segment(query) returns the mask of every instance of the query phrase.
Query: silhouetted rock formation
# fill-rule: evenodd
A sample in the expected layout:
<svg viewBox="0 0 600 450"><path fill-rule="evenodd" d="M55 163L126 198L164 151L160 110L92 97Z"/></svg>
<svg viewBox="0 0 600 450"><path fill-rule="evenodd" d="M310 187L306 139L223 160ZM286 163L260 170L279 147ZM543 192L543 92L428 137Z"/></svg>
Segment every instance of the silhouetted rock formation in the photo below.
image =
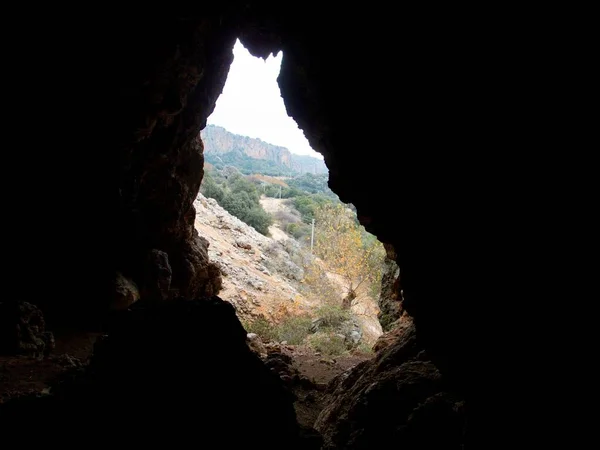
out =
<svg viewBox="0 0 600 450"><path fill-rule="evenodd" d="M52 332L46 331L45 326L45 321L42 312L36 306L26 302L4 301L0 303L0 354L4 354L13 355L18 354L36 357L41 357L50 353L54 347L54 338Z"/></svg>
<svg viewBox="0 0 600 450"><path fill-rule="evenodd" d="M404 450L449 449L462 450L464 442L464 403L460 397L452 394L440 373L417 344L414 324L399 333L394 343L376 355L374 359L364 362L333 380L328 388L330 401L318 418L315 427L323 434L325 450L342 449L375 449L400 448Z"/></svg>
<svg viewBox="0 0 600 450"><path fill-rule="evenodd" d="M156 306L147 307L138 303L131 311L122 313L108 336L97 342L90 366L59 383L48 395L41 398L17 398L0 407L0 420L3 426L3 436L35 429L30 441L59 445L66 437L58 431L68 426L70 439L93 438L94 445L116 442L144 444L194 445L203 448L242 448L295 449L306 448L306 442L315 442L314 432L308 440L301 439L293 407L293 396L284 387L278 374L270 371L246 345L246 332L236 317L232 306L216 297L194 301L175 300Z"/></svg>
<svg viewBox="0 0 600 450"><path fill-rule="evenodd" d="M386 251L386 255L382 272L381 289L378 303L380 310L378 317L384 331L388 331L392 328L392 324L399 319L403 312L402 305L402 295L400 285L400 270L396 262L396 255L393 247L389 244L384 244Z"/></svg>
<svg viewBox="0 0 600 450"><path fill-rule="evenodd" d="M556 89L573 86L556 75L573 64L555 55L571 47L553 39L549 30L538 31L545 9L532 13L518 8L435 6L421 2L402 3L397 13L385 2L330 8L318 3L231 1L201 3L172 15L167 12L151 16L110 13L98 20L72 15L69 10L51 17L36 7L11 15L10 39L5 39L5 125L3 235L6 240L3 302L27 301L38 306L49 324L64 323L85 328L103 316L115 298L115 273L120 273L141 289L150 286L166 287L167 273L147 258L152 251L165 252L171 270L168 299L218 292L218 269L207 259L206 242L194 233L194 202L203 174L203 145L198 136L222 91L233 56L231 50L237 37L257 57L284 50L278 82L288 115L295 119L314 149L322 153L329 170L330 186L343 201L355 205L360 221L383 242L393 245L402 279L403 307L414 319L419 342L448 385L466 398L471 440L487 426L504 428L493 436L506 436L510 430L490 412L512 403L496 401L507 384L501 373L532 374L510 360L519 348L529 361L542 346L513 332L500 307L507 301L521 309L545 298L536 288L553 284L545 280L524 290L514 274L522 263L527 280L538 250L529 244L549 223L529 225L540 207L561 198L544 192L558 182L561 170L538 170L556 149L560 155L567 146L557 140L557 100L578 95L555 95ZM184 415L175 403L160 411L165 423L140 408L133 409L149 422L138 429L160 433L199 430L188 410L182 423L170 418ZM207 396L214 401L215 386L195 382L184 370L174 387L192 412ZM127 399L107 392L112 404L87 439L102 438L109 427L125 428ZM125 361L120 375L137 393L142 388L164 394L167 381L154 376L162 370L146 364L152 384L145 382L138 369ZM168 345L151 336L139 336L165 361L188 345L161 335ZM257 413L231 409L224 440L239 434ZM195 373L212 382L225 366L235 367L233 354L207 362ZM389 367L414 364L430 376L423 399L437 389L437 376L429 363L392 360ZM557 359L543 357L541 366L550 371ZM81 399L78 406L89 411L96 399ZM53 420L62 411L49 408L46 416ZM269 429L283 439L286 433L274 425ZM75 416L84 429L92 431L92 425ZM545 320L527 320L528 328ZM362 158L365 150L378 157ZM202 425L216 424L210 416ZM539 173L549 174L538 183Z"/></svg>

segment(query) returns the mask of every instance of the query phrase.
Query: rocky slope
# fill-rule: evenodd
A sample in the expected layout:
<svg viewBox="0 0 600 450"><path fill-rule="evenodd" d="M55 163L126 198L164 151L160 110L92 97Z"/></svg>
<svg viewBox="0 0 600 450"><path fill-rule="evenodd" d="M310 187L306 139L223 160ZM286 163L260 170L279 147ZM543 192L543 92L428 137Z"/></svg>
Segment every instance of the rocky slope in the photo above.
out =
<svg viewBox="0 0 600 450"><path fill-rule="evenodd" d="M210 257L221 269L223 280L223 287L219 295L233 304L241 317L255 317L261 314L270 319L276 319L281 309L287 307L302 311L307 311L316 306L316 302L307 299L298 291L298 284L304 275L299 261L293 261L289 253L294 254L293 241L285 245L261 234L223 209L216 201L199 194L195 202L196 214L195 226L199 233L207 238L210 244L208 252Z"/></svg>
<svg viewBox="0 0 600 450"><path fill-rule="evenodd" d="M327 168L324 161L310 156L293 154L287 148L270 144L258 139L243 136L232 133L221 127L212 125L208 125L202 132L201 135L204 142L204 151L205 157L209 160L213 157L236 151L255 159L271 161L277 165L295 172L303 173L307 172L312 173L327 173Z"/></svg>
<svg viewBox="0 0 600 450"><path fill-rule="evenodd" d="M290 313L313 313L322 303L322 299L315 296L305 294L302 283L307 254L301 251L298 243L289 237L275 225L270 227L271 238L264 236L248 225L230 214L213 199L198 195L194 203L196 211L195 227L199 234L205 237L209 243L208 252L211 261L220 267L222 274L222 289L219 294L224 299L234 305L241 319L250 319L261 316L273 321L278 321ZM366 298L352 307L362 330L362 339L369 344L373 344L382 332L377 316L379 309L372 299ZM271 213L288 208L283 201L274 199L263 199L262 203ZM344 289L339 280L333 274L327 274L331 282L340 284L340 292Z"/></svg>

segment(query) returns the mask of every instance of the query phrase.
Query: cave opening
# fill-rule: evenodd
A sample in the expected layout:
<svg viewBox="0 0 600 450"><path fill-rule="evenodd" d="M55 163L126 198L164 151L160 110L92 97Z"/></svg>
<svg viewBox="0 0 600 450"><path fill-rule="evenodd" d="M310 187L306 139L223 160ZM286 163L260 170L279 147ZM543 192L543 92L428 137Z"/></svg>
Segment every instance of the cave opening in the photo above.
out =
<svg viewBox="0 0 600 450"><path fill-rule="evenodd" d="M207 239L209 259L218 265L223 276L220 296L233 305L248 334L249 345L264 359L272 364L270 355L283 354L283 358L291 358L293 374L308 380L304 387L313 382L323 386L334 377L373 356L373 347L382 332L379 316L388 329L401 314L388 310L390 305L399 310L400 301L385 293L384 312L379 309L382 274L396 280L398 275L382 244L359 223L354 205L342 203L328 185L328 170L322 156L311 148L304 134L287 112L277 81L284 53L279 52L262 59L254 56L237 40L233 49L234 58L221 94L201 134L204 152L204 175L199 195L194 204L196 211L195 229ZM312 426L320 410L318 391L295 387L298 398L296 409L305 426ZM282 373L283 380L290 380L290 374ZM386 279L388 291L394 281ZM312 402L301 402L308 396Z"/></svg>
<svg viewBox="0 0 600 450"><path fill-rule="evenodd" d="M429 448L459 448L463 442L464 401L461 396L470 377L464 340L463 266L453 263L455 235L451 176L452 157L431 157L431 150L458 130L435 116L448 108L446 83L435 84L419 57L409 51L402 56L414 63L402 83L396 83L397 72L381 53L394 54L378 13L364 16L362 11L347 21L312 11L267 11L242 2L212 14L148 20L116 18L94 64L108 70L89 72L93 84L107 88L102 123L110 123L91 146L99 166L74 174L60 164L40 180L76 180L79 192L86 188L99 199L97 216L110 224L94 222L73 193L59 189L63 216L56 222L54 240L48 243L31 240L30 228L15 234L24 245L15 252L19 267L27 267L26 255L43 245L41 282L13 297L39 304L44 313L78 323L107 309L116 300L146 299L162 307L139 309L118 319L117 332L102 342L92 371L65 360L87 376L77 387L61 389L42 399L10 404L12 423L56 424L57 411L65 411L84 434L96 436L103 406L116 406L112 423L127 424L136 415L146 428L168 437L168 430L192 430L233 440L235 434L247 436L250 443L279 448L298 433L289 395L264 370L255 357L246 352L246 333L226 304L213 297L221 288L220 268L210 260L208 241L195 230L197 193L204 164L203 144L198 137L223 87L236 35L256 56L283 49L285 55L279 84L289 112L305 132L312 146L322 152L330 170L330 185L343 201L356 205L360 221L385 242L388 256L401 264L407 309L418 323L419 340L412 322L398 327L389 346L328 388L336 394L317 427L329 448L384 448L405 443L407 448L427 448L427 444L444 443L448 445ZM374 117L362 113L373 108L372 98L394 98L407 85L430 89L414 89L402 97L401 120L394 116ZM362 39L368 40L381 68L363 64ZM41 326L32 320L34 350L39 351ZM259 418L269 423L274 433L264 443ZM356 33L356 23L371 25L374 33ZM67 255L67 265L54 264L55 251ZM75 101L79 90L66 86L64 96ZM126 425L117 425L113 431L135 436ZM371 151L380 158L360 159L360 151ZM81 141L64 145L79 155ZM384 131L368 134L356 131L359 126ZM89 106L76 116L92 115L97 105ZM347 46L339 47L340 36L348 36ZM385 413L395 408L394 425ZM22 286L29 277L16 271ZM393 131L402 123L402 139ZM105 433L100 438L109 440L115 433ZM30 203L25 202L19 211L28 211ZM66 278L73 286L61 289ZM368 183L355 181L363 174ZM45 174L41 164L35 173Z"/></svg>

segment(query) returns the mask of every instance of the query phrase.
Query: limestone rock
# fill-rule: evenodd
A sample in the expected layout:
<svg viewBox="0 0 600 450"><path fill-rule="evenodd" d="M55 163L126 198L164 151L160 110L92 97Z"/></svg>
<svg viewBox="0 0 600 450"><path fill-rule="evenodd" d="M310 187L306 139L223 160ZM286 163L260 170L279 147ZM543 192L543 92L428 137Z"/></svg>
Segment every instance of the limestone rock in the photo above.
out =
<svg viewBox="0 0 600 450"><path fill-rule="evenodd" d="M463 443L464 415L462 399L449 393L440 373L433 363L428 360L417 344L414 325L405 327L404 333L391 345L379 353L374 359L366 361L332 380L328 389L329 401L315 423L315 428L323 434L324 450L343 449L390 448L417 449L460 449Z"/></svg>
<svg viewBox="0 0 600 450"><path fill-rule="evenodd" d="M239 240L237 241L236 242L236 246L242 249L249 250L253 249L252 248L251 244L248 243L248 242L240 240Z"/></svg>
<svg viewBox="0 0 600 450"><path fill-rule="evenodd" d="M410 331L414 326L412 318L405 311L400 318L391 324L391 330L381 335L373 347L373 352L379 352L399 341L397 340L403 339L404 334Z"/></svg>
<svg viewBox="0 0 600 450"><path fill-rule="evenodd" d="M384 244L386 251L386 256L383 267L382 274L381 289L378 303L380 310L378 317L384 331L390 331L392 323L399 319L403 312L402 301L402 293L400 287L400 270L395 260L396 256L394 248L388 244Z"/></svg>
<svg viewBox="0 0 600 450"><path fill-rule="evenodd" d="M259 356L267 353L267 352L259 336L255 333L248 333L247 336L247 342L250 349L254 352L259 355Z"/></svg>
<svg viewBox="0 0 600 450"><path fill-rule="evenodd" d="M115 283L115 297L111 305L111 310L124 310L140 299L140 294L137 285L130 279L125 277L119 272L117 271Z"/></svg>

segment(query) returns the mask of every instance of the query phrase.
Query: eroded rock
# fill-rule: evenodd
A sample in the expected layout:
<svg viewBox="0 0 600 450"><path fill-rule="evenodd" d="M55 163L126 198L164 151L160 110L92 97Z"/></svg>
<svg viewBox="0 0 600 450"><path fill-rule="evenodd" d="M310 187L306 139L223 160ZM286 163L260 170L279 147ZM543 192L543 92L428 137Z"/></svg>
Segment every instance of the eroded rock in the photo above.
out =
<svg viewBox="0 0 600 450"><path fill-rule="evenodd" d="M382 326L383 331L388 331L392 329L392 324L399 319L403 312L402 303L402 293L400 287L400 270L396 262L396 253L393 247L389 244L384 244L386 251L386 256L383 267L382 272L381 289L378 304L380 311L378 315L379 322Z"/></svg>
<svg viewBox="0 0 600 450"><path fill-rule="evenodd" d="M13 355L20 354L36 357L41 357L49 354L53 349L55 344L53 334L45 329L46 326L42 311L33 304L26 302L12 302L0 302L0 353Z"/></svg>
<svg viewBox="0 0 600 450"><path fill-rule="evenodd" d="M250 349L260 356L268 354L259 336L255 333L247 333L247 342Z"/></svg>
<svg viewBox="0 0 600 450"><path fill-rule="evenodd" d="M328 388L329 402L319 416L315 424L316 429L322 433L324 441L323 449L368 449L391 448L414 449L461 449L464 442L464 415L462 399L451 394L439 371L418 346L414 326L411 322L391 345L381 351L374 359L364 362L333 380Z"/></svg>
<svg viewBox="0 0 600 450"><path fill-rule="evenodd" d="M140 299L140 294L137 286L131 279L124 277L121 273L117 272L115 280L115 297L111 305L111 310L122 310L126 309Z"/></svg>
<svg viewBox="0 0 600 450"><path fill-rule="evenodd" d="M55 387L43 398L28 397L12 400L0 406L0 418L5 436L19 435L27 430L36 430L29 443L64 444L64 435L55 431L66 423L80 436L94 436L95 444L108 445L116 441L149 445L158 442L181 446L194 442L201 448L233 448L296 449L305 448L293 407L293 396L284 387L279 375L270 371L246 344L246 333L236 316L232 306L216 297L189 301L177 299L148 308L139 305L125 312L106 337L98 340L89 366L82 373ZM111 424L98 433L100 424L106 423L108 416Z"/></svg>

